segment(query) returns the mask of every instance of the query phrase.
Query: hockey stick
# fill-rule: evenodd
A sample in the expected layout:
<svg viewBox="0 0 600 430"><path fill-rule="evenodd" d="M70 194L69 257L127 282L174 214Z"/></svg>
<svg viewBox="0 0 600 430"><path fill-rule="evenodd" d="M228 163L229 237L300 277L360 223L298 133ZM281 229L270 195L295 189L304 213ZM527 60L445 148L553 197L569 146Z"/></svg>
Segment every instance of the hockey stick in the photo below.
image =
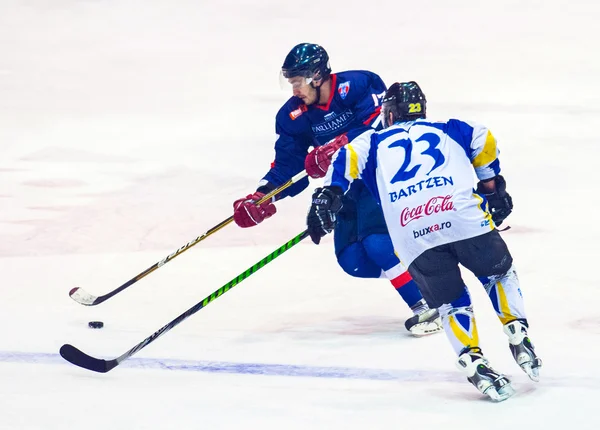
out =
<svg viewBox="0 0 600 430"><path fill-rule="evenodd" d="M218 231L232 222L234 218L231 216L207 231L203 235L199 236L192 240L136 276L115 289L104 295L100 296L96 296L89 293L78 286L70 290L69 295L72 299L81 304L87 306L94 306L100 304L124 290L184 252ZM267 194L255 204L260 204L270 199L307 176L306 171L302 171L293 177L285 183Z"/></svg>
<svg viewBox="0 0 600 430"><path fill-rule="evenodd" d="M123 354L115 359L107 360L91 357L70 344L63 345L60 349L60 355L66 360L75 365L95 372L104 373L108 372L167 332L240 283L254 273L307 237L309 232L304 231L295 237L252 266L192 307Z"/></svg>

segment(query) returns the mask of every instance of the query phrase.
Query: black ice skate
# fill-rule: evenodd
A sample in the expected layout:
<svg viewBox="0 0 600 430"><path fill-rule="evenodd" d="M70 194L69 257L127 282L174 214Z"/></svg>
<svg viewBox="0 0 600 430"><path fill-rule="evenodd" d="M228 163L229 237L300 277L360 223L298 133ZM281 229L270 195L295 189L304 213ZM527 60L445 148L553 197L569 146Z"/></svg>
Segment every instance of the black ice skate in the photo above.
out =
<svg viewBox="0 0 600 430"><path fill-rule="evenodd" d="M509 347L516 362L532 381L539 382L539 372L542 365L542 360L535 354L534 347L527 335L527 330L528 326L526 320L516 320L504 325L503 329L509 339Z"/></svg>
<svg viewBox="0 0 600 430"><path fill-rule="evenodd" d="M515 392L511 385L510 380L505 376L496 372L495 370L491 368L488 361L482 354L480 348L471 348L460 354L457 364L458 368L467 375L467 380L477 388L482 393L488 396L493 400L499 402L507 399L512 396Z"/></svg>
<svg viewBox="0 0 600 430"><path fill-rule="evenodd" d="M423 299L412 308L419 307L423 307L422 311L417 313L412 317L405 321L405 327L413 336L424 336L442 331L443 327L439 313L437 309L429 309Z"/></svg>

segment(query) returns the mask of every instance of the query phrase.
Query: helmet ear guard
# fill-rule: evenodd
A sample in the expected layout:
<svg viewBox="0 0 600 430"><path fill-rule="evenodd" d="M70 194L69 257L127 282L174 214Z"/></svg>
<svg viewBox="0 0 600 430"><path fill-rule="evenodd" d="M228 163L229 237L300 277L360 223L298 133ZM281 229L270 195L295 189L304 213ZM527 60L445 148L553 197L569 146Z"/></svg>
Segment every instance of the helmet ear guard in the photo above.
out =
<svg viewBox="0 0 600 430"><path fill-rule="evenodd" d="M388 128L396 122L403 121L411 121L417 119L426 117L426 98L418 84L414 81L400 83L396 82L388 88L382 102L382 108L383 124L384 128ZM390 113L393 115L390 120Z"/></svg>

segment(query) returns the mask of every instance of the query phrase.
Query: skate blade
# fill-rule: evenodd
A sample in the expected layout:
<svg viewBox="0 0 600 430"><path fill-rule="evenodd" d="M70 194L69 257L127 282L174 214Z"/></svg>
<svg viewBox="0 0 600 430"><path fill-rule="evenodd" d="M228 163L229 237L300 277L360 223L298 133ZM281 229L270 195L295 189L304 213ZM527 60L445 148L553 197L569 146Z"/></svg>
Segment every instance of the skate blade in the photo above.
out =
<svg viewBox="0 0 600 430"><path fill-rule="evenodd" d="M409 330L412 336L419 337L430 335L443 331L443 326L439 325L434 322L423 322L415 325Z"/></svg>
<svg viewBox="0 0 600 430"><path fill-rule="evenodd" d="M497 402L501 402L513 396L516 392L512 387L510 383L508 383L498 389L492 385L484 394L488 395L492 400Z"/></svg>
<svg viewBox="0 0 600 430"><path fill-rule="evenodd" d="M526 373L531 380L535 382L539 382L540 378L539 373L539 368L542 366L532 367L533 362L528 362L530 363L525 363L521 366L522 370Z"/></svg>

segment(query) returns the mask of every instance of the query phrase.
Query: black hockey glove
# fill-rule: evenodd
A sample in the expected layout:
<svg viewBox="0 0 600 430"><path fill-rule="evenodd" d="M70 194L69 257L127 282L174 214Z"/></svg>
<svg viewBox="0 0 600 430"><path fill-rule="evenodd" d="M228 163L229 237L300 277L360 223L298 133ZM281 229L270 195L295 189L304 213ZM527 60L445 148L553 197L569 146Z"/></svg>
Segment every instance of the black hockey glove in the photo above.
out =
<svg viewBox="0 0 600 430"><path fill-rule="evenodd" d="M312 196L312 203L307 216L307 230L312 240L315 244L319 244L322 237L333 231L336 219L336 215L342 207L342 190L337 187L327 187L323 188L317 188Z"/></svg>
<svg viewBox="0 0 600 430"><path fill-rule="evenodd" d="M485 196L488 201L488 205L494 222L499 227L512 211L513 207L512 197L506 192L506 183L503 176L499 175L494 178L496 187L496 192L489 194L487 194L480 181L478 184L477 191L480 194Z"/></svg>

